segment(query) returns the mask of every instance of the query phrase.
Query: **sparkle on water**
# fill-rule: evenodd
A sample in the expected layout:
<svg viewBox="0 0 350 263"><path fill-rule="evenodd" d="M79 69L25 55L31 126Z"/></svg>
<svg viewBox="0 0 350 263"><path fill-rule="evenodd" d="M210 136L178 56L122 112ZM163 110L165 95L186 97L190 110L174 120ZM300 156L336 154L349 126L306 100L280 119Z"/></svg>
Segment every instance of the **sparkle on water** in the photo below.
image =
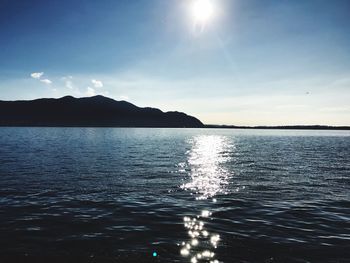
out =
<svg viewBox="0 0 350 263"><path fill-rule="evenodd" d="M179 164L179 172L185 172L187 167L190 177L190 181L180 186L184 189L196 194L196 200L200 200L204 201L209 198L212 198L212 202L216 203L217 199L213 197L219 193L225 193L225 188L231 175L224 169L223 164L230 160L227 153L231 151L233 146L228 144L224 137L218 136L199 136L192 141L192 148L188 153L188 164ZM200 261L215 263L220 262L215 258L215 253L210 249L216 249L220 240L220 235L206 229L204 221L210 219L212 213L208 210L201 210L197 216L192 218L187 216L183 218L184 226L187 230L189 241L182 242L180 252L181 256L188 257L191 263L202 262Z"/></svg>
<svg viewBox="0 0 350 263"><path fill-rule="evenodd" d="M228 144L224 137L218 136L198 136L192 143L193 147L188 156L188 163L190 171L191 180L181 186L183 189L190 190L196 193L198 199L206 199L214 196L220 192L225 193L225 187L228 183L229 176L231 175L221 166L230 160L227 154L223 154L231 150L232 146Z"/></svg>
<svg viewBox="0 0 350 263"><path fill-rule="evenodd" d="M211 214L211 212L207 210L203 210L201 213L201 216L204 217L209 217Z"/></svg>

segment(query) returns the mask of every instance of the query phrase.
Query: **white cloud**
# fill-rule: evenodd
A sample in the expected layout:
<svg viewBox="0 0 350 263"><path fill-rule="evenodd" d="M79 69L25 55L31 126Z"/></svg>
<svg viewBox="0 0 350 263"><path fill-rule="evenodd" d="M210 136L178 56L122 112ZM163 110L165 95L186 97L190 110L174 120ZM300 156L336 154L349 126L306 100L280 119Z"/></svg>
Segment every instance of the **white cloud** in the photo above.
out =
<svg viewBox="0 0 350 263"><path fill-rule="evenodd" d="M65 86L70 89L73 89L73 85L72 81L68 80L65 82Z"/></svg>
<svg viewBox="0 0 350 263"><path fill-rule="evenodd" d="M48 85L52 84L52 81L48 79L40 79L40 81Z"/></svg>
<svg viewBox="0 0 350 263"><path fill-rule="evenodd" d="M88 87L86 93L87 96L95 96L96 94L94 89L90 87Z"/></svg>
<svg viewBox="0 0 350 263"><path fill-rule="evenodd" d="M52 81L46 78L47 79L42 79L42 77L44 74L44 72L34 72L29 75L34 79L36 79L40 81L45 84L49 85L52 84Z"/></svg>
<svg viewBox="0 0 350 263"><path fill-rule="evenodd" d="M35 79L39 79L43 76L44 72L34 72L30 74L31 77Z"/></svg>
<svg viewBox="0 0 350 263"><path fill-rule="evenodd" d="M60 79L64 82L65 87L73 91L76 90L75 85L74 85L72 80L73 78L73 76L72 76L68 75L70 76L65 76Z"/></svg>
<svg viewBox="0 0 350 263"><path fill-rule="evenodd" d="M103 86L103 82L95 79L92 79L91 81L95 88L102 88Z"/></svg>
<svg viewBox="0 0 350 263"><path fill-rule="evenodd" d="M70 89L73 90L74 89L72 79L71 81L72 78L67 77L69 78L64 78L65 83L65 87Z"/></svg>

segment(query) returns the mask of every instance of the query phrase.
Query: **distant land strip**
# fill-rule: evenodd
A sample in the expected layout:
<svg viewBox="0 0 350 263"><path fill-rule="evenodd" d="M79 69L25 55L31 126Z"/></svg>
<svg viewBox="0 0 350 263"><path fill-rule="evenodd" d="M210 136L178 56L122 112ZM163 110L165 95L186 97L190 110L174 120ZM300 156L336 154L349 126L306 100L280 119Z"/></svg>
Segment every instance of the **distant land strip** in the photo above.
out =
<svg viewBox="0 0 350 263"><path fill-rule="evenodd" d="M205 128L209 128L230 129L275 129L296 130L350 130L350 126L338 126L318 125L296 125L276 126L246 126L226 125L205 125Z"/></svg>

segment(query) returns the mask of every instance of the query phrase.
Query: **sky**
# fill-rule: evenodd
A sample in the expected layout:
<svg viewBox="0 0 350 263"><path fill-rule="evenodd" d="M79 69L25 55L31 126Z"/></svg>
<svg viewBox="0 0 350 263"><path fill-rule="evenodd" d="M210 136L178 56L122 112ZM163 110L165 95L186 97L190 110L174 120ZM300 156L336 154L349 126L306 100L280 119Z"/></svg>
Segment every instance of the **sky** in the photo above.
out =
<svg viewBox="0 0 350 263"><path fill-rule="evenodd" d="M57 98L67 95L79 97L102 95L119 100L125 100L142 107L150 106L166 111L177 110L195 116L207 124L250 125L350 125L350 0L263 0L101 0L97 1L51 0L0 0L0 100L23 100L50 97ZM197 1L208 1L211 7L210 17L201 21L196 17L194 7Z"/></svg>

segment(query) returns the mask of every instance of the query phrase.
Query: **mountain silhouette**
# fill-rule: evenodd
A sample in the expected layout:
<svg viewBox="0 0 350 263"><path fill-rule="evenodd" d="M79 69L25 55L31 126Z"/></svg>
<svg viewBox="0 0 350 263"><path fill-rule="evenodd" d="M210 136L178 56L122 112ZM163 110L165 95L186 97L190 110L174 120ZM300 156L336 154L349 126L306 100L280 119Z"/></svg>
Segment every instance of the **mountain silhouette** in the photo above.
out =
<svg viewBox="0 0 350 263"><path fill-rule="evenodd" d="M181 112L164 112L155 108L141 108L125 101L117 101L100 95L91 97L75 98L71 96L67 96L57 99L39 99L27 101L0 101L0 126L24 126L73 127L192 127L204 127L202 122L196 118Z"/></svg>

